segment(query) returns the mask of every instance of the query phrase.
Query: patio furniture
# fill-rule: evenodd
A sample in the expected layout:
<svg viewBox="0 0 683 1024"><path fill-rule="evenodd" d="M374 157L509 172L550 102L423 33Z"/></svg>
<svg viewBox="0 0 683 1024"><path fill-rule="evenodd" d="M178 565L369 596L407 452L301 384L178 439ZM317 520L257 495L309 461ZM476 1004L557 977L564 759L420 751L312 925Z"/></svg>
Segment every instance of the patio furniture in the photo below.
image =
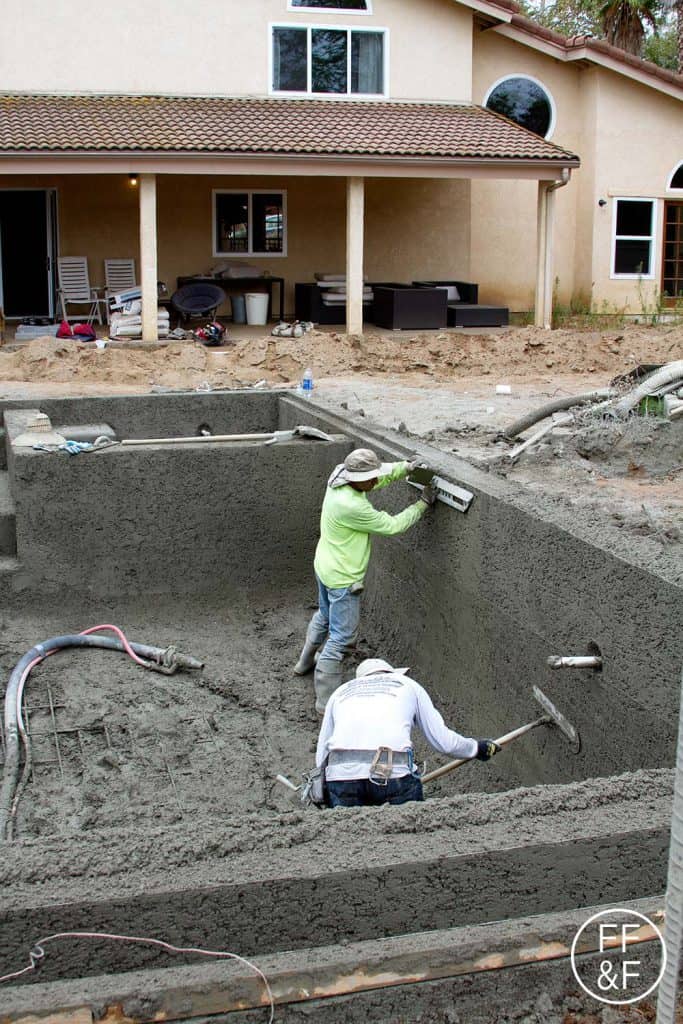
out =
<svg viewBox="0 0 683 1024"><path fill-rule="evenodd" d="M131 258L104 259L105 283L105 294L107 319L108 323L110 319L110 302L114 296L136 287L135 260Z"/></svg>
<svg viewBox="0 0 683 1024"><path fill-rule="evenodd" d="M103 289L91 287L89 280L88 263L86 257L58 257L57 263L58 271L58 291L62 314L62 319L66 321L81 321L85 319L90 325L96 317L99 324L103 323L100 305L104 305L106 314L106 299L98 294ZM84 313L69 315L68 308L73 305L86 306L88 310L87 315Z"/></svg>
<svg viewBox="0 0 683 1024"><path fill-rule="evenodd" d="M193 317L209 318L213 319L219 306L223 303L225 296L222 288L214 284L198 282L194 282L178 289L171 297L171 305L178 314L181 322L187 322Z"/></svg>
<svg viewBox="0 0 683 1024"><path fill-rule="evenodd" d="M494 327L507 326L509 322L509 308L481 304L455 303L448 303L448 326L461 327Z"/></svg>
<svg viewBox="0 0 683 1024"><path fill-rule="evenodd" d="M276 276L268 275L267 276L245 277L237 277L181 276L177 278L177 285L178 289L190 284L198 283L214 285L221 288L224 294L224 299L231 294L242 294L259 290L267 290L269 297L268 319L272 319L273 307L273 286L277 285L279 289L279 319L284 321L284 304L285 278Z"/></svg>
<svg viewBox="0 0 683 1024"><path fill-rule="evenodd" d="M374 301L372 319L375 325L393 330L406 329L438 329L447 326L447 294L444 288L418 286L404 283L391 282L373 284Z"/></svg>
<svg viewBox="0 0 683 1024"><path fill-rule="evenodd" d="M447 292L447 326L470 327L489 327L506 326L509 322L509 308L478 304L478 284L470 282L456 281L452 280L444 281L431 281L412 281L417 286L430 288L437 287Z"/></svg>
<svg viewBox="0 0 683 1024"><path fill-rule="evenodd" d="M346 320L346 304L345 296L342 302L331 301L328 294L328 302L324 301L325 295L330 291L329 287L321 287L318 282L311 283L295 283L295 318L301 321L306 321L320 324L335 325L344 324ZM363 300L364 319L372 320L373 300L369 296Z"/></svg>

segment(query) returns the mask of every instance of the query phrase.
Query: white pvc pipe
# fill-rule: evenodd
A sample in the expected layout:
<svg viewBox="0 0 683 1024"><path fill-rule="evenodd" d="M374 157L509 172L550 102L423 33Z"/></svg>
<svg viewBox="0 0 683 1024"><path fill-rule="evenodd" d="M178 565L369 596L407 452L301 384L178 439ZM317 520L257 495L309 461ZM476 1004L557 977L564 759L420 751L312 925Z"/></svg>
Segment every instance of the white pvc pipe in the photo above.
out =
<svg viewBox="0 0 683 1024"><path fill-rule="evenodd" d="M612 406L615 413L624 415L629 412L637 406L642 399L661 387L678 380L683 380L683 360L678 360L667 364L648 376L644 381Z"/></svg>
<svg viewBox="0 0 683 1024"><path fill-rule="evenodd" d="M273 439L276 433L216 435L206 435L175 437L135 439L127 439L120 442L122 446L166 445L173 444L202 443L241 441L261 441Z"/></svg>

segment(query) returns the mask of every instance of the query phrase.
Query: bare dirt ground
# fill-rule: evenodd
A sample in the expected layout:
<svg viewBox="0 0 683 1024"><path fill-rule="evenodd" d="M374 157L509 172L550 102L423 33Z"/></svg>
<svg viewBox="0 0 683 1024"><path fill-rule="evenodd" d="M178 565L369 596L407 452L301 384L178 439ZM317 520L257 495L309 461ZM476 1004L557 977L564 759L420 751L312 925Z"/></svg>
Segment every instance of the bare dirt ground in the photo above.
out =
<svg viewBox="0 0 683 1024"><path fill-rule="evenodd" d="M455 331L417 333L378 331L359 337L327 329L296 338L264 337L260 328L246 328L220 348L206 348L192 341L149 347L134 342L111 344L103 348L45 337L16 348L0 348L0 397L28 397L32 394L134 393L192 388L210 390L251 386L296 386L307 366L313 369L316 399L331 408L395 429L453 453L530 490L558 496L574 505L600 509L615 530L656 539L663 547L683 547L683 422L636 416L625 422L606 421L600 416L583 412L571 426L557 429L514 462L509 458L510 448L499 436L515 419L553 399L607 387L613 379L643 364L659 364L683 358L683 326L628 325L609 329L565 329L545 331L530 327L502 329L482 333ZM509 385L509 394L496 393L499 384Z"/></svg>

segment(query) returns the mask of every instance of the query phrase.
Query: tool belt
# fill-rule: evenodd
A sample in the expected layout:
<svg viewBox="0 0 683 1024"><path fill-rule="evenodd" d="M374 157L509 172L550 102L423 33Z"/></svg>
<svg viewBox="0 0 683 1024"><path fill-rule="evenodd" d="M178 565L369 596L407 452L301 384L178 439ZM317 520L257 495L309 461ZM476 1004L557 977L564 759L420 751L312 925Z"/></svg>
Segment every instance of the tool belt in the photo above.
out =
<svg viewBox="0 0 683 1024"><path fill-rule="evenodd" d="M328 762L330 766L348 763L366 763L370 765L369 779L377 785L386 785L391 776L394 767L407 767L411 773L414 769L413 753L412 749L405 751L393 751L390 747L381 746L375 750L334 750L330 752Z"/></svg>

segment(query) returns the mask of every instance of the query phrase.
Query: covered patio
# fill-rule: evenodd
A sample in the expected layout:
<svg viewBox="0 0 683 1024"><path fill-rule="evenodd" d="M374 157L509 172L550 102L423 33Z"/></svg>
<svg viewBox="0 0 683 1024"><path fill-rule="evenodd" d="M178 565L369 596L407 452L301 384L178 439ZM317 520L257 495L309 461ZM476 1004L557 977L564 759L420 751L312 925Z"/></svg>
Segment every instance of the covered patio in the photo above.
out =
<svg viewBox="0 0 683 1024"><path fill-rule="evenodd" d="M166 280L171 293L178 277L203 274L216 263L247 262L286 280L286 304L291 309L295 282L312 279L315 270L345 272L347 332L363 333L363 279L404 281L468 276L470 259L470 186L478 178L537 183L536 245L528 260L535 261L535 323L549 327L552 313L554 197L579 164L579 158L488 110L470 104L321 100L18 95L0 97L0 192L10 206L13 192L45 192L46 237L35 243L47 257L47 300L51 315L57 315L55 261L59 255L87 255L94 284L100 284L93 267L104 256L135 256L142 293L142 337L145 342L157 341L157 280ZM225 231L225 219L234 225L234 197L248 204L248 228ZM13 255L5 243L2 254L4 296Z"/></svg>

